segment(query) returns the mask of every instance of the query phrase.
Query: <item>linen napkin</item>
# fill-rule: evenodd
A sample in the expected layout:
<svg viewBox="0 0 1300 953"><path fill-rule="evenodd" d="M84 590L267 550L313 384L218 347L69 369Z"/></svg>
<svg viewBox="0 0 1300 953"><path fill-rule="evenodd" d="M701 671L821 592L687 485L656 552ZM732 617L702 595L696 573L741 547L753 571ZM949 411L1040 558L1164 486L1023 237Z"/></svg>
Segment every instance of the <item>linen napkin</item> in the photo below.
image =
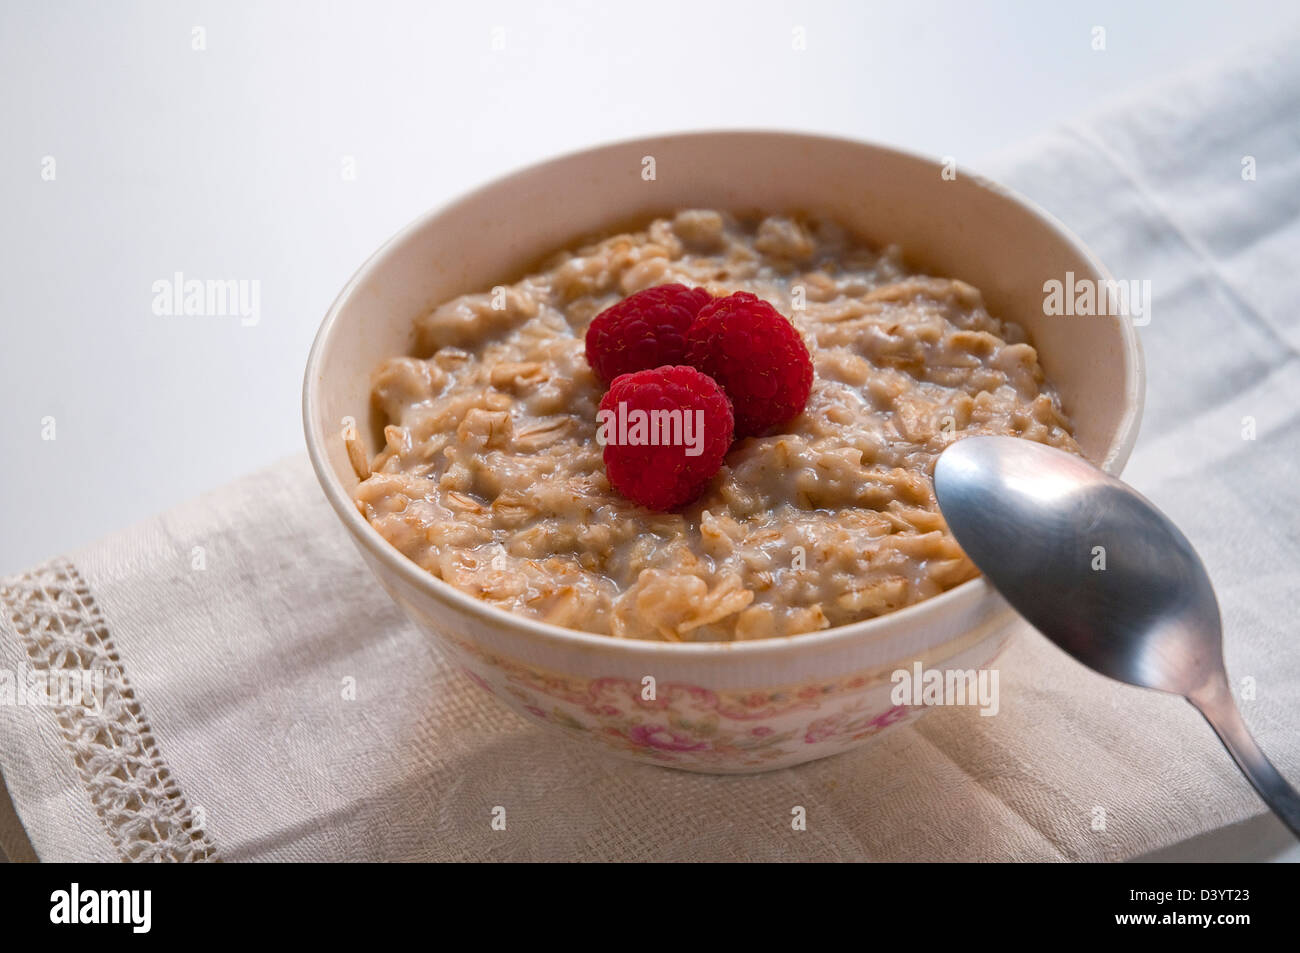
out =
<svg viewBox="0 0 1300 953"><path fill-rule="evenodd" d="M999 660L1002 712L989 719L968 708L941 708L857 751L796 768L750 777L709 777L626 763L524 722L472 684L388 600L362 565L300 455L65 558L0 583L0 671L53 670L92 665L105 671L100 710L0 704L0 768L15 810L0 813L0 842L10 856L52 860L1120 860L1262 813L1264 809L1197 714L1182 700L1120 685L1088 672L1026 626ZM1291 629L1297 578L1300 436L1300 285L1300 67L1294 38L1144 94L1005 155L983 171L1031 196L1081 234L1119 278L1152 281L1151 323L1140 329L1150 375L1143 433L1125 476L1173 517L1198 547L1216 583L1224 617L1228 669L1249 723L1280 770L1300 780L1300 650ZM791 807L806 808L807 830L792 830ZM506 808L506 829L492 828L496 807Z"/></svg>

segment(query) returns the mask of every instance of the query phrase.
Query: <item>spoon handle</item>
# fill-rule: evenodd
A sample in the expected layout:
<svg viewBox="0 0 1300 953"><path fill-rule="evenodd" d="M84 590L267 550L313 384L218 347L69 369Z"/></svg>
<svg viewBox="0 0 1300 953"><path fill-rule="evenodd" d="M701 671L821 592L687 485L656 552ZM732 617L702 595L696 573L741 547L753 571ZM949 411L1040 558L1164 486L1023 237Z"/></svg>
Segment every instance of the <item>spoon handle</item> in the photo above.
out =
<svg viewBox="0 0 1300 953"><path fill-rule="evenodd" d="M1267 758L1250 733L1231 694L1225 675L1221 671L1208 685L1189 696L1189 700L1202 714L1214 730L1243 773L1264 801L1292 832L1300 839L1300 793L1287 781Z"/></svg>

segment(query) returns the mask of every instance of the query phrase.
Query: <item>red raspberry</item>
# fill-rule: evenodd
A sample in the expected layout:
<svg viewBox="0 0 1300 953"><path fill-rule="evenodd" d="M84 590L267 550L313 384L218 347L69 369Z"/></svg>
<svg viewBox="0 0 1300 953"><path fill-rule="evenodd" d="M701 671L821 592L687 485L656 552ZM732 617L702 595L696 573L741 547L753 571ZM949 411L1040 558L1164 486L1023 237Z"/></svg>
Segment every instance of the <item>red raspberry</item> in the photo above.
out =
<svg viewBox="0 0 1300 953"><path fill-rule="evenodd" d="M589 364L604 381L611 382L620 375L650 368L684 363L685 335L698 312L712 298L703 288L688 288L680 284L666 284L642 290L609 307L594 318L586 333L586 357Z"/></svg>
<svg viewBox="0 0 1300 953"><path fill-rule="evenodd" d="M694 500L718 471L733 439L733 417L729 400L714 380L689 366L665 366L618 376L600 403L598 440L604 444L603 457L608 481L627 498L651 509L669 510Z"/></svg>
<svg viewBox="0 0 1300 953"><path fill-rule="evenodd" d="M770 304L749 293L739 292L710 302L702 308L687 335L687 362L717 380L732 401L737 438L760 434L799 415L806 406L814 376L810 354L795 327Z"/></svg>

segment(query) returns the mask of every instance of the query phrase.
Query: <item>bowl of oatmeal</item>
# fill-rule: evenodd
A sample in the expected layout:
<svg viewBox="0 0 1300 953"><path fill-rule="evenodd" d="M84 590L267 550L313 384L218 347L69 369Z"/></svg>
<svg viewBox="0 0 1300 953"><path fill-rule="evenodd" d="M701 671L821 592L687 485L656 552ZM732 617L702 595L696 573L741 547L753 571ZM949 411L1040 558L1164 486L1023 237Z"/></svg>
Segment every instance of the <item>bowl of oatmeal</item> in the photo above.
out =
<svg viewBox="0 0 1300 953"><path fill-rule="evenodd" d="M303 394L308 449L326 495L382 587L482 686L525 717L633 759L698 771L736 773L787 766L849 749L926 711L893 691L896 671L987 667L1011 635L1013 616L955 545L933 499L932 463L946 445L971 434L1006 433L1066 448L1118 474L1135 441L1143 393L1141 350L1131 321L1119 315L1059 316L1043 305L1050 282L1108 282L1106 269L1052 217L1002 188L960 171L953 180L937 162L863 143L797 134L729 132L669 136L605 146L538 165L486 186L408 226L364 265L330 309L311 352ZM593 370L583 345L593 319L637 293L672 283L699 290L703 300L748 293L777 309L805 344L814 372L811 388L794 417L731 442L720 466L687 503L660 511L629 500L607 474L597 416L609 383Z"/></svg>

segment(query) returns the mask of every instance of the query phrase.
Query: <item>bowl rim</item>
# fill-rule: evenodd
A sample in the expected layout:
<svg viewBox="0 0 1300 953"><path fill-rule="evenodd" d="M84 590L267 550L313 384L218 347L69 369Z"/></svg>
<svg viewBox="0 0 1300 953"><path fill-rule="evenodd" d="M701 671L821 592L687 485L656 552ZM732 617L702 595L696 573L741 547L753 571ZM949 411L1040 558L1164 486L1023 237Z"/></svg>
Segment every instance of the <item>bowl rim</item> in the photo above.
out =
<svg viewBox="0 0 1300 953"><path fill-rule="evenodd" d="M485 623L503 626L561 645L633 655L722 657L782 654L794 645L807 652L889 635L891 631L947 609L974 608L982 599L998 595L982 575L937 595L886 614L813 632L732 642L677 642L619 638L555 625L492 605L460 590L426 571L386 540L362 515L329 466L326 450L313 427L318 401L317 390L324 382L319 372L335 325L355 290L405 241L452 208L549 166L564 164L603 152L693 138L754 136L829 143L883 153L940 169L943 165L931 156L894 146L842 136L777 129L748 127L697 130L636 136L583 147L533 163L488 180L415 217L383 243L355 271L332 302L313 340L304 373L302 411L308 456L326 498L356 542L409 585L437 601L448 603ZM1113 475L1120 475L1136 441L1145 401L1145 363L1140 338L1130 317L1118 318L1124 357L1131 371L1125 380L1124 410L1100 468ZM1046 209L1015 191L976 172L964 169L963 178L1034 216L1105 279L1114 278L1107 268L1071 230Z"/></svg>

